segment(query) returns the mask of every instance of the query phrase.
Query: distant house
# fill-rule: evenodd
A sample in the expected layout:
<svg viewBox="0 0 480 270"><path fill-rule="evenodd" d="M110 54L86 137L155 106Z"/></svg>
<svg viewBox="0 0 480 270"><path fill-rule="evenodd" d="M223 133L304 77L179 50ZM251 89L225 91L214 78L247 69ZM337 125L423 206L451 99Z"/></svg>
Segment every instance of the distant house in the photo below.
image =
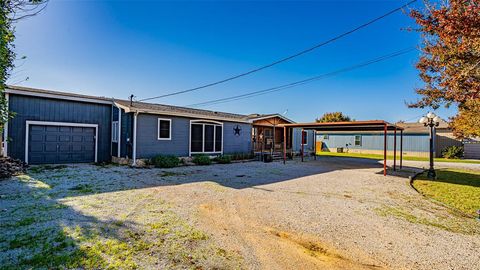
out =
<svg viewBox="0 0 480 270"><path fill-rule="evenodd" d="M251 151L251 135L252 125L247 115L242 115L158 104L134 102L109 98L21 87L10 86L5 92L9 108L17 115L7 123L3 136L4 154L31 164L92 162L127 161L150 158L160 154L166 155L187 156L198 154L215 155L233 153L247 153Z"/></svg>
<svg viewBox="0 0 480 270"><path fill-rule="evenodd" d="M330 132L328 133L317 133L316 138L317 142L322 142L323 151L329 151L336 152L338 148L342 148L343 152L373 154L383 154L384 133L380 132ZM404 156L408 156L429 157L429 128L425 127L419 123L397 123L397 125L404 128L403 137L403 150ZM448 124L442 120L436 130L436 135L434 138L434 148L436 157L440 157L442 150L446 147L453 145L461 146L462 142L454 137L452 131L448 128ZM389 154L393 154L393 133L387 136ZM397 150L400 150L400 132L397 135Z"/></svg>

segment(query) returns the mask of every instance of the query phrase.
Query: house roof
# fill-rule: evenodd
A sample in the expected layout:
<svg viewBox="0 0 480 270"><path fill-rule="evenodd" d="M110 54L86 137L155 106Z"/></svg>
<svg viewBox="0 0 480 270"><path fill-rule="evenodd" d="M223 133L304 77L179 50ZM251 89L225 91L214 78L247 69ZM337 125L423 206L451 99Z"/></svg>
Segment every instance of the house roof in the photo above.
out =
<svg viewBox="0 0 480 270"><path fill-rule="evenodd" d="M424 126L424 124L416 122L410 123L404 123L400 122L395 125L402 127L403 129L404 127L404 132L407 133L429 133L429 128ZM448 123L444 120L442 118L439 122L439 127L438 125L437 129L449 129Z"/></svg>
<svg viewBox="0 0 480 270"><path fill-rule="evenodd" d="M88 95L79 94L66 92L55 91L42 89L34 88L19 86L14 86L8 85L5 91L7 93L25 95L31 96L35 96L47 98L51 98L64 99L78 101L98 103L112 104L112 98L103 97Z"/></svg>
<svg viewBox="0 0 480 270"><path fill-rule="evenodd" d="M161 104L136 102L134 101L132 106L130 106L130 101L105 97L87 95L65 92L64 92L18 86L8 86L5 92L7 93L40 97L58 99L62 99L76 101L107 104L116 105L123 108L128 112L139 112L157 114L171 115L198 118L203 118L217 120L248 123L249 121L247 115L220 112L183 107Z"/></svg>
<svg viewBox="0 0 480 270"><path fill-rule="evenodd" d="M149 103L137 102L133 102L132 106L130 106L130 101L124 100L119 100L115 99L114 104L126 110L126 112L141 112L155 114L159 114L174 115L190 117L201 118L205 118L219 120L238 122L248 122L247 116L245 115L222 112L189 108L169 105Z"/></svg>
<svg viewBox="0 0 480 270"><path fill-rule="evenodd" d="M259 120L272 118L277 117L282 119L286 121L286 122L292 123L292 124L296 122L280 114L276 113L274 114L252 114L248 115L248 120L253 121Z"/></svg>

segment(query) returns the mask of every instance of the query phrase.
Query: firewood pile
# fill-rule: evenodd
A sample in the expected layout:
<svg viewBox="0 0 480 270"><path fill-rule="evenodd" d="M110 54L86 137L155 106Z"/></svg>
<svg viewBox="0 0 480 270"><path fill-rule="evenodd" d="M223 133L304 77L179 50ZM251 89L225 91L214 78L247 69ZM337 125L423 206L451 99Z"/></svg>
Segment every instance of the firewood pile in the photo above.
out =
<svg viewBox="0 0 480 270"><path fill-rule="evenodd" d="M0 157L0 179L5 179L11 177L11 176L20 174L26 172L27 164L20 160L11 158L9 157Z"/></svg>

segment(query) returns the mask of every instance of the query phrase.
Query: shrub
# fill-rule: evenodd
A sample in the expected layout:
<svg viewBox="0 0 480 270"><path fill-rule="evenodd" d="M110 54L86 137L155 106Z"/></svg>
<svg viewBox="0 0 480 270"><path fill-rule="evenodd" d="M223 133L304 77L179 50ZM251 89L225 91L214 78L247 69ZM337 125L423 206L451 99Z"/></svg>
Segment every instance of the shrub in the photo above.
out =
<svg viewBox="0 0 480 270"><path fill-rule="evenodd" d="M203 155L195 155L191 161L197 165L210 165L212 162L209 156Z"/></svg>
<svg viewBox="0 0 480 270"><path fill-rule="evenodd" d="M231 156L231 160L243 160L250 159L254 158L253 152L249 153L233 153L229 156Z"/></svg>
<svg viewBox="0 0 480 270"><path fill-rule="evenodd" d="M442 151L442 156L447 159L457 159L462 158L464 154L464 150L463 146L451 146L444 148Z"/></svg>
<svg viewBox="0 0 480 270"><path fill-rule="evenodd" d="M178 166L180 162L179 158L175 156L169 155L160 155L156 156L151 159L151 163L156 167L161 168L172 168Z"/></svg>
<svg viewBox="0 0 480 270"><path fill-rule="evenodd" d="M231 163L232 159L233 158L229 155L223 155L216 157L215 160L217 163L222 164L227 164Z"/></svg>

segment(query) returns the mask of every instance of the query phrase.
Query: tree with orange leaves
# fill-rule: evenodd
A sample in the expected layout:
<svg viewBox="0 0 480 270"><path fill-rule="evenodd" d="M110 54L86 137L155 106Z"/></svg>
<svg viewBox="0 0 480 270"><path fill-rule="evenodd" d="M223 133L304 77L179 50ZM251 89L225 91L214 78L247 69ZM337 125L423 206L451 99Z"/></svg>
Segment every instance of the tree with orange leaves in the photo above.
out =
<svg viewBox="0 0 480 270"><path fill-rule="evenodd" d="M422 96L417 102L409 104L410 107L420 108L429 107L436 109L442 106L448 107L452 105L458 105L458 114L451 119L451 126L458 137L469 137L480 136L480 87L480 0L452 0L439 3L426 3L425 11L415 10L411 11L410 16L415 19L416 23L420 26L418 30L422 33L423 43L421 48L422 54L416 66L420 73L420 78L425 82L425 86L415 91Z"/></svg>

